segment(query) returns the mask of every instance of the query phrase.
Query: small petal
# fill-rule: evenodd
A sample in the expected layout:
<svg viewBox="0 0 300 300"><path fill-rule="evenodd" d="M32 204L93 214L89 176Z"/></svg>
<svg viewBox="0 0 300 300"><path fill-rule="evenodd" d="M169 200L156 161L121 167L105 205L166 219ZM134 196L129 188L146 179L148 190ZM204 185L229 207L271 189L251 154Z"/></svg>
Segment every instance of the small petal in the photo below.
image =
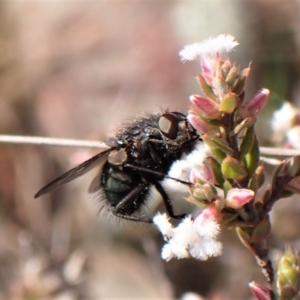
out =
<svg viewBox="0 0 300 300"><path fill-rule="evenodd" d="M275 111L272 118L271 123L272 130L276 132L276 131L283 130L285 131L294 126L300 123L300 113L299 109L295 107L289 102L284 102L279 110Z"/></svg>
<svg viewBox="0 0 300 300"><path fill-rule="evenodd" d="M229 52L239 44L235 39L234 36L227 34L222 34L213 39L212 39L207 43L211 43L214 48L215 46L216 52L220 53L225 52Z"/></svg>
<svg viewBox="0 0 300 300"><path fill-rule="evenodd" d="M162 214L158 213L153 219L153 223L157 226L159 230L164 236L169 237L173 236L174 232L174 230L172 225L169 221L169 219L166 214Z"/></svg>
<svg viewBox="0 0 300 300"><path fill-rule="evenodd" d="M172 238L169 242L170 248L171 250L178 259L186 258L190 257L188 250L187 251L188 245L182 244L175 242Z"/></svg>
<svg viewBox="0 0 300 300"><path fill-rule="evenodd" d="M252 200L255 194L255 192L251 190L247 189L241 189L235 188L228 191L226 201L226 206L230 207L234 209L239 209L243 207L244 205Z"/></svg>
<svg viewBox="0 0 300 300"><path fill-rule="evenodd" d="M257 93L254 97L245 103L241 106L241 111L243 115L247 116L251 115L252 116L256 116L262 109L266 103L268 99L270 92L268 89L262 89L261 91Z"/></svg>
<svg viewBox="0 0 300 300"><path fill-rule="evenodd" d="M204 248L207 255L211 257L215 257L221 255L222 251L222 243L213 239L209 239L204 242Z"/></svg>
<svg viewBox="0 0 300 300"><path fill-rule="evenodd" d="M285 132L286 137L288 142L290 146L291 147L295 149L300 149L300 125L298 125L291 128L286 131Z"/></svg>
<svg viewBox="0 0 300 300"><path fill-rule="evenodd" d="M165 244L163 247L161 254L162 259L166 260L167 261L168 261L175 257L174 253L173 253L169 244Z"/></svg>
<svg viewBox="0 0 300 300"><path fill-rule="evenodd" d="M185 248L188 248L189 244L193 243L194 240L198 238L197 233L194 227L192 216L188 216L174 229L175 233L172 239L173 240L177 243L185 246Z"/></svg>
<svg viewBox="0 0 300 300"><path fill-rule="evenodd" d="M211 222L206 222L205 226L201 226L197 225L197 233L204 238L216 238L216 237L220 232L220 225L217 223L213 221L209 221Z"/></svg>
<svg viewBox="0 0 300 300"><path fill-rule="evenodd" d="M191 246L189 251L190 251L191 258L192 257L196 259L204 261L208 259L208 256L204 250L202 246L203 246L201 242L199 244L195 243L192 245Z"/></svg>
<svg viewBox="0 0 300 300"><path fill-rule="evenodd" d="M179 53L179 54L181 61L185 62L186 61L191 61L197 59L197 57L198 57L201 45L200 43L195 43L188 45L184 46L184 47Z"/></svg>

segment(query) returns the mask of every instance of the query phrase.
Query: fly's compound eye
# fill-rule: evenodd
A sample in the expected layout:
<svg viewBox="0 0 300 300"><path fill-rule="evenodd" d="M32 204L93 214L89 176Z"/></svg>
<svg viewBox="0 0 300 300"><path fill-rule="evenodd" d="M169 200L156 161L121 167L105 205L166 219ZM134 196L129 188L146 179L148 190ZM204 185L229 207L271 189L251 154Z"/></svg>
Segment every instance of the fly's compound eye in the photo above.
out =
<svg viewBox="0 0 300 300"><path fill-rule="evenodd" d="M174 139L177 137L178 131L178 120L175 115L169 114L164 114L159 118L158 125L160 132L166 137L170 139Z"/></svg>

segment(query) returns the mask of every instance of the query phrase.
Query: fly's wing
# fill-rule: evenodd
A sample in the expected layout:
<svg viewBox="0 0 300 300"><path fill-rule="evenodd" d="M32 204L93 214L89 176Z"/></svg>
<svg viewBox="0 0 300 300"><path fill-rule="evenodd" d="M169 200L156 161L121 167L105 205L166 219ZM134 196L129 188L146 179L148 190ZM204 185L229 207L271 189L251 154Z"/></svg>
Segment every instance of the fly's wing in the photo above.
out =
<svg viewBox="0 0 300 300"><path fill-rule="evenodd" d="M94 193L100 190L101 188L101 178L104 164L107 161L103 160L99 163L99 168L100 170L96 176L92 181L88 189L88 193Z"/></svg>
<svg viewBox="0 0 300 300"><path fill-rule="evenodd" d="M92 181L88 189L88 193L94 193L101 189L100 181L101 179L100 180L102 173L102 167L100 167L100 171Z"/></svg>
<svg viewBox="0 0 300 300"><path fill-rule="evenodd" d="M78 166L72 169L55 179L38 191L34 197L35 198L37 198L42 195L49 192L54 189L79 177L86 173L95 167L100 165L101 163L106 161L109 154L112 150L115 150L115 148L111 148L109 149L104 151L94 156L88 160L84 162Z"/></svg>

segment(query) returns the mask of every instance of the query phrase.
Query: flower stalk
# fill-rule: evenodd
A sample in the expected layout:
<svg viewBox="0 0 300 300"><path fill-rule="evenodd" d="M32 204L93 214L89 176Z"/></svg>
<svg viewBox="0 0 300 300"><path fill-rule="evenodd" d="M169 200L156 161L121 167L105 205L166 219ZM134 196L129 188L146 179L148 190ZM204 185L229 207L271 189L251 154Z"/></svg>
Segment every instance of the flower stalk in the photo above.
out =
<svg viewBox="0 0 300 300"><path fill-rule="evenodd" d="M226 54L238 44L232 36L226 35L221 35L214 39L186 46L180 53L181 61L200 60L200 73L196 76L202 95L195 94L189 97L192 104L187 118L191 124L197 130L208 150L206 155L199 156L197 166L191 168L191 174L190 178L194 185L190 187L190 196L186 199L203 211L195 219L188 217L176 228L171 226L168 219L161 223L162 216L157 218L155 223L165 237L167 243L163 251L163 257L167 259L188 257L192 257L204 260L211 256L221 255L222 246L217 239L219 231L225 227L234 228L243 245L251 251L269 283L273 284L275 276L272 264L268 255L269 251L267 240L271 232L271 225L269 215L275 203L280 200L295 193L300 193L300 154L280 162L274 172L264 191L265 181L264 166L261 162L260 149L255 130L256 119L268 100L270 92L266 89L259 90L252 98L245 95L245 85L252 69L250 65L242 70L229 60ZM292 256L291 251L287 251L277 275L277 288L269 289L255 283L249 285L252 292L257 299L276 299L278 294L283 299L291 299L289 295L293 296L300 292L300 277L298 273L299 261ZM185 232L181 231L184 227Z"/></svg>

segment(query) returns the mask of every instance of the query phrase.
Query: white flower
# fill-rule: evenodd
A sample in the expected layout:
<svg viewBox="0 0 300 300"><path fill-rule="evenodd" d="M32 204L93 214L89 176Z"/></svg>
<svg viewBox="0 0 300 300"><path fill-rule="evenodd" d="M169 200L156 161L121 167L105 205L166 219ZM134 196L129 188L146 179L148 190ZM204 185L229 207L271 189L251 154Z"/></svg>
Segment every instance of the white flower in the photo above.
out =
<svg viewBox="0 0 300 300"><path fill-rule="evenodd" d="M214 239L218 235L220 231L220 227L219 224L213 221L209 221L211 222L207 222L204 226L197 222L193 222L195 223L194 225L196 230L198 234L204 238L211 239L209 238Z"/></svg>
<svg viewBox="0 0 300 300"><path fill-rule="evenodd" d="M205 211L205 217L201 218L197 222L193 221L191 216L186 217L175 229L169 222L168 218L159 214L154 219L155 224L164 236L167 241L166 245L163 247L161 255L163 259L168 260L175 257L179 259L182 258L193 257L197 259L204 260L208 259L208 257L217 256L221 254L222 248L222 244L216 239L218 234L220 231L220 227L218 223L216 223L213 216L208 217L209 211L203 210ZM172 234L165 236L166 228L172 228ZM203 227L199 230L200 225Z"/></svg>
<svg viewBox="0 0 300 300"><path fill-rule="evenodd" d="M196 43L185 46L179 53L180 58L183 62L188 61L194 60L198 57L209 56L215 55L217 53L222 54L222 53L231 51L233 48L239 44L232 35L228 35L222 34L216 37L208 39L200 43Z"/></svg>
<svg viewBox="0 0 300 300"><path fill-rule="evenodd" d="M205 251L202 247L203 246L201 242L202 242L201 240L199 241L195 241L195 242L190 248L190 253L191 257L195 258L196 259L204 261L208 259L208 256Z"/></svg>
<svg viewBox="0 0 300 300"><path fill-rule="evenodd" d="M180 243L179 243L173 239L170 239L168 243L172 252L173 252L174 256L178 258L178 259L187 258L189 257L188 246L188 245Z"/></svg>
<svg viewBox="0 0 300 300"><path fill-rule="evenodd" d="M153 219L153 223L158 227L160 231L163 235L164 236L168 238L173 236L174 232L173 226L172 225L169 221L169 219L166 214L162 214L158 213Z"/></svg>
<svg viewBox="0 0 300 300"><path fill-rule="evenodd" d="M295 132L287 133L288 131L300 122L300 113L299 109L295 108L291 103L287 102L285 102L281 107L281 108L273 113L273 116L271 120L271 127L273 132L273 136L272 139L277 143L282 143L284 139L288 138L287 139L292 145L294 140L295 134Z"/></svg>
<svg viewBox="0 0 300 300"><path fill-rule="evenodd" d="M188 155L183 157L179 160L175 161L172 165L168 173L168 176L188 182L191 182L191 175L196 173L198 177L203 178L202 174L205 167L203 163L204 159L211 154L209 148L202 142L197 145L197 148ZM188 190L186 185L178 183L178 182L172 179L166 178L163 182L164 187L170 194L179 193L186 193ZM175 197L179 195L174 195Z"/></svg>
<svg viewBox="0 0 300 300"><path fill-rule="evenodd" d="M186 158L187 161L190 166L194 168L198 168L200 172L201 169L202 171L202 167L204 159L211 154L210 150L206 144L202 142L198 144L196 149L189 154Z"/></svg>
<svg viewBox="0 0 300 300"><path fill-rule="evenodd" d="M191 61L197 59L201 50L201 43L194 43L184 46L184 47L179 53L179 54L181 61L185 62L186 61Z"/></svg>
<svg viewBox="0 0 300 300"><path fill-rule="evenodd" d="M175 256L169 244L165 244L163 247L161 254L161 256L164 260L168 261L175 257Z"/></svg>
<svg viewBox="0 0 300 300"><path fill-rule="evenodd" d="M285 131L289 129L293 126L293 122L296 116L299 115L299 111L290 103L288 102L284 102L286 103L283 103L280 109L274 112L273 116L271 120L271 126L272 130L276 132L280 130L281 131Z"/></svg>
<svg viewBox="0 0 300 300"><path fill-rule="evenodd" d="M179 179L185 181L189 181L189 173L190 175L191 168L187 161L185 156L183 159L175 161L172 165L167 175L175 179ZM184 185L179 183L175 180L169 178L165 178L163 182L163 186L171 193L175 192L179 192L179 193L188 191L187 190L187 186Z"/></svg>
<svg viewBox="0 0 300 300"><path fill-rule="evenodd" d="M206 240L206 242L204 244L205 251L207 255L211 257L215 257L220 255L222 251L222 243L213 239L209 239L211 240Z"/></svg>
<svg viewBox="0 0 300 300"><path fill-rule="evenodd" d="M191 216L187 216L187 217L183 219L181 223L180 222L176 228L174 228L175 233L173 239L176 243L186 245L190 244L192 241L197 239L198 238L197 233L193 225L193 221Z"/></svg>
<svg viewBox="0 0 300 300"><path fill-rule="evenodd" d="M295 149L300 149L300 125L298 125L286 131L286 137L289 144Z"/></svg>

